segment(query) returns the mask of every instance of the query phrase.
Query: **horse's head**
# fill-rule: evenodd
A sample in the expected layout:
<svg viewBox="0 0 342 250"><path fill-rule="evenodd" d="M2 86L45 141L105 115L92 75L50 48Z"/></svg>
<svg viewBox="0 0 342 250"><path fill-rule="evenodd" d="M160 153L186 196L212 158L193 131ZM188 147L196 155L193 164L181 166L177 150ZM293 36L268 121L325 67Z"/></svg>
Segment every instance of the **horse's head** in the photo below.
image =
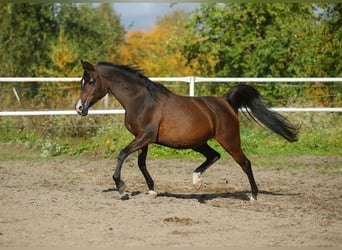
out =
<svg viewBox="0 0 342 250"><path fill-rule="evenodd" d="M75 107L76 110L79 115L86 116L88 113L88 109L100 99L107 94L108 90L105 86L103 86L100 78L98 73L93 65L89 62L81 61L84 72L83 76L81 80L81 91L80 98L77 103Z"/></svg>

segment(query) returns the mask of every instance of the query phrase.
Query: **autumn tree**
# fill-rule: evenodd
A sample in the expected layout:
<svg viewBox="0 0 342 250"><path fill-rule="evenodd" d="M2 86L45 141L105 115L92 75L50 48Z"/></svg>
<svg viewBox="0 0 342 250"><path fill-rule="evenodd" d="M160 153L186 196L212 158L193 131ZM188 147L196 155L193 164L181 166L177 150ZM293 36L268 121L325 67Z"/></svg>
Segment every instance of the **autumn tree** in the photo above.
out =
<svg viewBox="0 0 342 250"><path fill-rule="evenodd" d="M180 50L178 43L179 37L183 35L187 19L189 15L182 10L177 10L169 14L158 18L155 27L145 32L140 30L129 32L126 36L125 44L121 47L121 56L120 61L123 63L134 64L140 67L150 76L180 76L193 75L194 72L192 68L186 65L186 60Z"/></svg>

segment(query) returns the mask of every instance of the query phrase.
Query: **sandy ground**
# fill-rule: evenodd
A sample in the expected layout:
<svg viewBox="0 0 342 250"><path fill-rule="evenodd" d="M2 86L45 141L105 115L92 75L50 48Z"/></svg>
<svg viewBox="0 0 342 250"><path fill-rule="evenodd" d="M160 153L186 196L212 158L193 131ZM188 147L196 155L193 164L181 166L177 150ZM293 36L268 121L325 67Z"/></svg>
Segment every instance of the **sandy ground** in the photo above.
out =
<svg viewBox="0 0 342 250"><path fill-rule="evenodd" d="M156 185L156 191L160 192L156 199L149 198L144 180L137 167L134 158L130 158L123 168L122 176L128 188L129 200L121 200L111 178L116 160L73 158L68 159L8 160L0 162L0 247L9 246L175 246L278 246L327 246L342 247L342 174L332 176L320 174L311 167L300 169L285 169L266 166L254 166L254 172L260 191L257 203L249 201L249 184L245 175L234 162L227 161L216 164L203 175L204 184L201 190L195 190L192 185L191 173L199 162L172 160L148 160L148 167ZM301 157L289 161L309 164L318 161L342 165L342 157L325 158Z"/></svg>

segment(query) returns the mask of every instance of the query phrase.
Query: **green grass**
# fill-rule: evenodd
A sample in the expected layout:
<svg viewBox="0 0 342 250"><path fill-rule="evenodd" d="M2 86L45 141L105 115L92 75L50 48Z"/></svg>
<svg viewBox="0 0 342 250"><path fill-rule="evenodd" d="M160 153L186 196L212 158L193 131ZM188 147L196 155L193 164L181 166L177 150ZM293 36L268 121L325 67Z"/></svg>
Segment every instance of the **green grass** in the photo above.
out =
<svg viewBox="0 0 342 250"><path fill-rule="evenodd" d="M122 116L92 116L84 117L73 116L71 117L54 117L0 118L0 142L15 145L25 145L31 153L29 157L48 157L62 155L68 155L72 156L83 155L96 156L115 159L122 148L129 144L133 137L123 126ZM342 156L342 114L327 113L323 114L318 113L304 114L291 114L290 119L302 124L298 142L290 143L241 116L241 134L242 148L247 156L255 158L266 156L271 157L281 156L285 157L305 155L322 156ZM153 144L149 149L149 158L168 159L197 159L201 156L191 150L176 150ZM224 157L229 157L221 146L213 140L208 143ZM16 152L18 158L25 158L21 151L22 147ZM0 159L5 159L7 154L0 150Z"/></svg>

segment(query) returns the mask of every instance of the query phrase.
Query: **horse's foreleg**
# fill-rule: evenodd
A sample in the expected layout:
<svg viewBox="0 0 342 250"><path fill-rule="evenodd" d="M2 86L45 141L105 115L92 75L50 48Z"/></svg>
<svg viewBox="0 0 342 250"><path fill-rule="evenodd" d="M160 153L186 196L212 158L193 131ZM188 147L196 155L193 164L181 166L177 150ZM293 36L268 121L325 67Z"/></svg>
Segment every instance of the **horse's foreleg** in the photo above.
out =
<svg viewBox="0 0 342 250"><path fill-rule="evenodd" d="M124 160L126 159L129 154L127 153L128 149L128 147L127 147L121 151L118 157L117 165L115 171L113 175L113 179L120 194L122 195L125 191L126 187L125 183L121 180L121 169L123 165Z"/></svg>
<svg viewBox="0 0 342 250"><path fill-rule="evenodd" d="M138 164L139 168L143 175L146 181L147 185L149 189L149 195L151 198L155 198L157 197L157 193L154 190L154 183L152 178L147 170L146 165L146 159L148 150L148 146L144 146L139 152L138 157Z"/></svg>
<svg viewBox="0 0 342 250"><path fill-rule="evenodd" d="M200 153L206 157L206 161L193 171L193 185L194 185L196 189L200 189L202 185L203 182L201 178L200 179L201 174L220 158L220 154L209 146L206 142L205 144L193 149L195 151Z"/></svg>
<svg viewBox="0 0 342 250"><path fill-rule="evenodd" d="M129 145L122 150L121 151L118 157L118 160L116 168L113 177L113 179L120 194L123 194L125 191L125 184L121 179L121 171L123 164L124 160L132 153L147 146L150 142L150 138L148 134L144 134L144 135L136 137ZM145 148L146 152L147 154L147 148L146 150Z"/></svg>

